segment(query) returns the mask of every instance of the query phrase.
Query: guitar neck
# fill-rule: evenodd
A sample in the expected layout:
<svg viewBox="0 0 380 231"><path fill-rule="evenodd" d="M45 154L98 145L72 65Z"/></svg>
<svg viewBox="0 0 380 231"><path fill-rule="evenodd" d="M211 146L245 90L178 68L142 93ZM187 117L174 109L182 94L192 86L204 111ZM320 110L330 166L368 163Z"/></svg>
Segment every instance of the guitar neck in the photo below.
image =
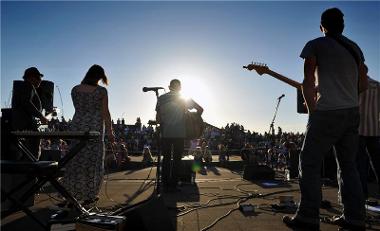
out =
<svg viewBox="0 0 380 231"><path fill-rule="evenodd" d="M273 77L290 85L298 89L298 90L302 90L301 89L302 84L298 82L288 78L278 73L271 70L269 70L265 73Z"/></svg>

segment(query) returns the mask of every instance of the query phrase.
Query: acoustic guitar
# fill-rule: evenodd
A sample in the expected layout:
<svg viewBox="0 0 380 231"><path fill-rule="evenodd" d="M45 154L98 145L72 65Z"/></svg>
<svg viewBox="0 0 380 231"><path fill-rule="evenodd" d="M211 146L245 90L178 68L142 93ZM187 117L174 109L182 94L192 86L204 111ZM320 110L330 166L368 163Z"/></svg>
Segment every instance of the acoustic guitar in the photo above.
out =
<svg viewBox="0 0 380 231"><path fill-rule="evenodd" d="M255 70L260 76L264 74L266 74L271 76L283 82L288 84L293 87L297 88L297 112L299 113L306 114L308 113L304 99L302 93L302 84L296 81L282 75L270 69L266 64L258 63L252 63L242 67L250 71Z"/></svg>

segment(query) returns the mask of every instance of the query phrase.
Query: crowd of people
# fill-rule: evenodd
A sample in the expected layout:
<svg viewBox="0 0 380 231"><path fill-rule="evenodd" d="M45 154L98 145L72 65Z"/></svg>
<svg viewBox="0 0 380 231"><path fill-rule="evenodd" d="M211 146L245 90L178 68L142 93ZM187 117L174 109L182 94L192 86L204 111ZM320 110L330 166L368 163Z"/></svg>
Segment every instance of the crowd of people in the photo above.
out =
<svg viewBox="0 0 380 231"><path fill-rule="evenodd" d="M185 143L185 150L183 155L192 154L198 157L201 149L207 149L207 157L203 158L208 162L212 162L212 155L217 155L219 159L214 159L222 162L229 161L230 155L238 155L244 161L248 163L255 162L265 164L275 168L285 164L286 154L288 149L300 150L304 137L303 133L283 132L280 126L274 137L266 133L251 132L250 130L244 130L244 126L234 123L232 123L220 128L207 124L202 136L198 139L190 140ZM114 130L116 143L113 147L108 141L106 148L105 166L112 169L125 167L130 160L129 155L140 156L144 156L144 162L151 163L153 159L149 156L156 155L158 148L157 142L158 128L150 124L142 124L140 118L137 118L135 124L129 125L125 123L125 119L115 119L116 123L112 119L112 126ZM42 150L62 150L62 157L67 150L69 141L61 140L44 140L42 143ZM61 117L60 119L54 118L46 125L46 130L51 131L66 131L70 128L71 121ZM143 154L149 151L150 155Z"/></svg>

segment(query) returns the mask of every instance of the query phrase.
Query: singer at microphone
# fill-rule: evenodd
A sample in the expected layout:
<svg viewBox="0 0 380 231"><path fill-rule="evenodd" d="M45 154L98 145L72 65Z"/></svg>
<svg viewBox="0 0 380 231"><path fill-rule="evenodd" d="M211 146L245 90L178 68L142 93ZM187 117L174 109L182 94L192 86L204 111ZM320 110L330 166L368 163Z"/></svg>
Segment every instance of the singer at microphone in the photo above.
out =
<svg viewBox="0 0 380 231"><path fill-rule="evenodd" d="M160 89L165 89L162 87L143 87L142 91L143 89L143 92L152 91L158 91Z"/></svg>
<svg viewBox="0 0 380 231"><path fill-rule="evenodd" d="M285 94L283 94L279 97L278 98L279 100L284 97L285 97Z"/></svg>

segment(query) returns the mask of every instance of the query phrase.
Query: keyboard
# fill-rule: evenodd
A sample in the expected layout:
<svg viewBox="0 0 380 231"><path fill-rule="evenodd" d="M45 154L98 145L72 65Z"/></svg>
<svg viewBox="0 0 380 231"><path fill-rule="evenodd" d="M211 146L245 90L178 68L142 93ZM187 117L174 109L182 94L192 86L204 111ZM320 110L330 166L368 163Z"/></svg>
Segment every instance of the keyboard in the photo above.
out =
<svg viewBox="0 0 380 231"><path fill-rule="evenodd" d="M12 131L11 134L17 137L22 137L27 138L27 137L48 138L63 138L70 139L81 138L92 139L100 136L100 132L96 131L58 131L50 132L30 131Z"/></svg>

